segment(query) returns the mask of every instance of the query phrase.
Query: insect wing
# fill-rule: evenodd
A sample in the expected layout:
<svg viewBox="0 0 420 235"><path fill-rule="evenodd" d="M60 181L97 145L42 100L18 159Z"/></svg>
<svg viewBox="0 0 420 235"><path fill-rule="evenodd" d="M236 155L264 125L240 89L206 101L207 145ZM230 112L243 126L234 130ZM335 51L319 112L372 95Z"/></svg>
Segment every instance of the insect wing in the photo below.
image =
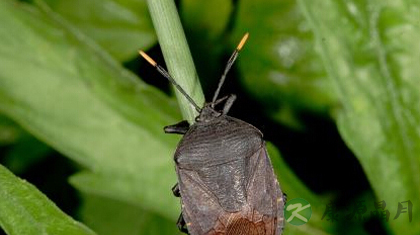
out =
<svg viewBox="0 0 420 235"><path fill-rule="evenodd" d="M278 235L282 232L284 225L284 218L283 211L284 207L283 194L281 190L276 176L274 173L273 168L264 144L264 146L252 157L251 164L255 166L252 170L251 177L247 186L247 200L252 209L253 220L256 222L262 221L265 227L265 233L257 233L260 234L273 234Z"/></svg>
<svg viewBox="0 0 420 235"><path fill-rule="evenodd" d="M182 214L188 228L189 234L194 235L203 235L213 228L219 216L225 212L221 207L216 197L209 191L200 178L196 171L177 168L177 172L182 204Z"/></svg>
<svg viewBox="0 0 420 235"><path fill-rule="evenodd" d="M202 180L199 174L195 171L177 168L179 179L182 202L182 212L190 234L193 235L214 235L218 234L231 235L251 234L254 235L279 235L283 227L283 206L284 208L283 196L273 170L264 145L254 155L250 156L249 163L246 167L246 173L249 177L246 186L246 201L240 210L233 212L228 212L221 206L217 196L206 185Z"/></svg>

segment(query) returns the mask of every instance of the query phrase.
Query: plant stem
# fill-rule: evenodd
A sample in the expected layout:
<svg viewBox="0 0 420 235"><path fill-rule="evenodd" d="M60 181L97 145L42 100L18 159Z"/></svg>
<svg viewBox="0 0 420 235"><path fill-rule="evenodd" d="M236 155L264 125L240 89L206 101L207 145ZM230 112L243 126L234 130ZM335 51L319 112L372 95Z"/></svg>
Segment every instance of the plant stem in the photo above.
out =
<svg viewBox="0 0 420 235"><path fill-rule="evenodd" d="M191 97L195 101L197 105L201 107L204 102L204 97L192 58L176 7L173 0L147 0L148 7L163 54L169 72L174 79ZM194 108L182 94L176 90L176 95L183 116L191 125L193 122L198 113Z"/></svg>

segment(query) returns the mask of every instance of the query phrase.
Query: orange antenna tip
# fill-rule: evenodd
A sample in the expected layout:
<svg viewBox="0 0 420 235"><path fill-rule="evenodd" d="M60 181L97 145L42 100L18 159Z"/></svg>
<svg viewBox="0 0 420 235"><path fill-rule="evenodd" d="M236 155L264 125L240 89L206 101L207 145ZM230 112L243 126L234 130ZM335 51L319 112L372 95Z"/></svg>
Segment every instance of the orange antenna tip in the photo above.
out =
<svg viewBox="0 0 420 235"><path fill-rule="evenodd" d="M140 49L139 53L142 57L152 65L155 67L157 66L157 63L143 51L141 50Z"/></svg>
<svg viewBox="0 0 420 235"><path fill-rule="evenodd" d="M249 36L249 33L246 33L241 40L237 47L237 49L238 51L242 49L242 48L246 42Z"/></svg>

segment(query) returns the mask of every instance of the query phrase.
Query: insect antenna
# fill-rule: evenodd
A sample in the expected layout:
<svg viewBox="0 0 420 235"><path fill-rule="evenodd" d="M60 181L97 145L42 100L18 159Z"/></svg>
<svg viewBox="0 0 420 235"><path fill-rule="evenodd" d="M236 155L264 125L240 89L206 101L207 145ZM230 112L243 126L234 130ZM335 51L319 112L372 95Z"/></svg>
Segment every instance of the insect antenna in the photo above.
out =
<svg viewBox="0 0 420 235"><path fill-rule="evenodd" d="M220 92L222 86L225 80L227 74L231 68L238 56L240 50L241 50L245 43L248 38L249 34L250 33L246 33L242 38L240 42L233 53L230 57L225 68L220 80L216 91L213 97L211 106L214 107L214 104Z"/></svg>
<svg viewBox="0 0 420 235"><path fill-rule="evenodd" d="M163 67L158 64L150 57L143 51L140 50L139 53L145 60L157 69L157 71L170 81L176 88L179 92L181 92L188 101L193 105L197 112L201 112L201 109L194 101L185 91L171 76Z"/></svg>

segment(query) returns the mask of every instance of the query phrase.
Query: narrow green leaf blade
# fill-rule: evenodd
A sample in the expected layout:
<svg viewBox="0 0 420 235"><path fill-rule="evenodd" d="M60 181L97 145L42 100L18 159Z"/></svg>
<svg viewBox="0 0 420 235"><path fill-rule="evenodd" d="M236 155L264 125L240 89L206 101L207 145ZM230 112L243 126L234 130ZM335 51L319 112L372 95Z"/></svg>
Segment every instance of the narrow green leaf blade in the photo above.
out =
<svg viewBox="0 0 420 235"><path fill-rule="evenodd" d="M420 56L420 45L418 41L420 34L419 14L420 6L417 1L373 1L305 1L299 0L300 5L316 36L320 54L338 93L343 107L337 120L340 133L350 147L356 154L363 167L379 201L384 200L390 213L389 225L396 234L420 234L420 212L420 191L420 107L418 103L420 99ZM409 222L409 199L411 203L412 220ZM406 211L398 216L399 212ZM328 14L324 13L328 8Z"/></svg>
<svg viewBox="0 0 420 235"><path fill-rule="evenodd" d="M111 189L105 180L97 191L110 197L130 202L167 218L176 220L179 212L179 202L171 194L170 189L176 181L172 158L173 150L179 137L164 134L162 127L180 120L175 102L157 90L143 83L135 76L121 67L112 57L102 51L94 42L72 27L53 12L47 10L43 11L21 2L5 0L0 2L0 21L3 22L0 28L0 92L0 110L38 138L93 172L94 176L109 179L116 185L122 185L129 190L120 191Z"/></svg>
<svg viewBox="0 0 420 235"><path fill-rule="evenodd" d="M35 234L52 235L93 235L95 233L82 224L74 220L63 212L52 202L44 195L33 186L25 181L20 179L14 175L4 167L0 165L0 226L6 231L8 235L31 235Z"/></svg>
<svg viewBox="0 0 420 235"><path fill-rule="evenodd" d="M147 8L145 0L90 0L91 1L77 0L70 1L62 0L46 0L46 2L52 9L74 25L78 29L95 40L101 46L118 60L123 61L131 59L137 55L137 50L147 48L156 42L156 38Z"/></svg>

